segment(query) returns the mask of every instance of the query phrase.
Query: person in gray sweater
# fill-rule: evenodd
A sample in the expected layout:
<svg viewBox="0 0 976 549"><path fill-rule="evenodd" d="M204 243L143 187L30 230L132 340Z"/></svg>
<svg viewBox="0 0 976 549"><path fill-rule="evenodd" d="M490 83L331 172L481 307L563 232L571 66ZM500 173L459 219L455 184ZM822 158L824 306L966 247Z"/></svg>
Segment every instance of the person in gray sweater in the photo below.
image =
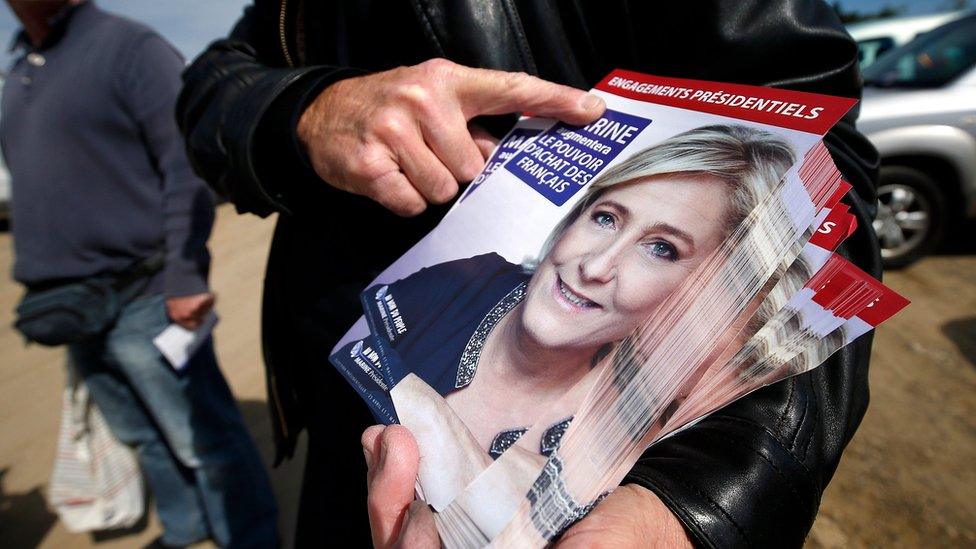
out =
<svg viewBox="0 0 976 549"><path fill-rule="evenodd" d="M156 545L181 547L210 537L220 545L276 546L276 510L267 475L219 368L209 338L181 369L172 367L155 347L152 340L172 323L196 330L211 311L215 300L207 281L210 257L206 245L213 221L213 198L190 168L173 113L184 61L166 41L143 25L101 11L94 3L76 0L7 1L24 26L13 46L19 51L4 84L0 141L13 180L12 221L15 255L14 278L34 291L95 277L112 276L154 256L165 255L162 268L144 275L112 324L102 332L68 345L69 363L81 375L117 438L135 448L154 495L164 532Z"/></svg>

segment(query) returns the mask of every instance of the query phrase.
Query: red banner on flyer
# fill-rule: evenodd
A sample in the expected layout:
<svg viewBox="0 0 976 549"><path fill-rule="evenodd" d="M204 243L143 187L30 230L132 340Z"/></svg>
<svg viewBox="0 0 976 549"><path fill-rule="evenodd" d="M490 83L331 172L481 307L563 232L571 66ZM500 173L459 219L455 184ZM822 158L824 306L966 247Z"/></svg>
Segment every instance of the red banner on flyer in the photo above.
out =
<svg viewBox="0 0 976 549"><path fill-rule="evenodd" d="M809 241L810 243L827 250L836 250L840 243L848 237L851 233L850 226L856 223L856 218L848 211L848 207L843 205L833 208L811 237Z"/></svg>
<svg viewBox="0 0 976 549"><path fill-rule="evenodd" d="M823 135L835 124L857 103L856 99L824 95L774 88L654 76L623 70L615 70L600 82L595 89L627 98L736 118Z"/></svg>

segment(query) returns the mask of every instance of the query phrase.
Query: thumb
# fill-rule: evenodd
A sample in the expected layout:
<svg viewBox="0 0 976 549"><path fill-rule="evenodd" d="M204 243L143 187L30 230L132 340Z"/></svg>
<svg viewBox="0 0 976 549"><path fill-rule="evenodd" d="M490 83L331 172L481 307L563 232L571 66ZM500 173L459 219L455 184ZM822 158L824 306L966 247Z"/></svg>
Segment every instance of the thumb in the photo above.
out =
<svg viewBox="0 0 976 549"><path fill-rule="evenodd" d="M398 539L407 510L414 498L414 487L419 464L419 452L416 443L408 429L398 425L392 425L385 428L375 437L377 442L367 454L371 459L368 478L368 495L367 502L374 547L389 547ZM366 443L367 433L372 435L368 429L363 438Z"/></svg>
<svg viewBox="0 0 976 549"><path fill-rule="evenodd" d="M574 125L587 124L598 118L604 111L606 106L603 100L597 96L571 87L552 83L524 73L515 73L457 66L455 73L457 77L456 91L466 118L484 114L503 114L529 111L538 116L553 118Z"/></svg>

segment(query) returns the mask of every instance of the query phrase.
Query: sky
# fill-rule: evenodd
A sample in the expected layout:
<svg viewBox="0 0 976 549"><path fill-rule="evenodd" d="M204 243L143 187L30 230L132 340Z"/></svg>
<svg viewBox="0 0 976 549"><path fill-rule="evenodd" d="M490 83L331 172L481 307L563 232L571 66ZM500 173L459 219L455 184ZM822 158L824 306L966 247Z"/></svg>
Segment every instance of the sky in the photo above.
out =
<svg viewBox="0 0 976 549"><path fill-rule="evenodd" d="M124 15L147 24L173 43L189 61L202 51L211 41L227 34L249 0L96 0L103 9ZM942 11L948 0L840 0L844 9L866 12L875 11L884 6L905 6L907 14L922 14ZM5 70L10 66L11 58L6 47L19 26L8 6L4 4L0 8L0 70ZM969 4L976 6L976 0Z"/></svg>

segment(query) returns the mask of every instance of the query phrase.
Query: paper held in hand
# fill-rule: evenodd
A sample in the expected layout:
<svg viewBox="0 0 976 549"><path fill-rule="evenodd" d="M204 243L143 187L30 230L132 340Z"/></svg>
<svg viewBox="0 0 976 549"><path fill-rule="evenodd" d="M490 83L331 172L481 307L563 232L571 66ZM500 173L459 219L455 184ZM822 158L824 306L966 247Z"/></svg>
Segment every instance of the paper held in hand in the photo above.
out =
<svg viewBox="0 0 976 549"><path fill-rule="evenodd" d="M206 316L199 327L194 330L190 330L176 324L171 324L153 339L153 343L174 369L181 372L186 366L190 359L210 336L218 321L218 316L215 311L210 311Z"/></svg>
<svg viewBox="0 0 976 549"><path fill-rule="evenodd" d="M338 344L330 358L382 423L403 423L417 439L422 454L417 492L433 509L442 541L447 547L545 545L586 514L617 485L646 447L755 389L818 366L835 351L903 308L908 302L832 252L858 225L841 199L848 190L820 139L854 104L855 100L777 89L657 77L615 70L591 91L607 101L604 117L584 127L524 117L501 143L484 170L435 229L386 270L361 294L364 316Z"/></svg>

